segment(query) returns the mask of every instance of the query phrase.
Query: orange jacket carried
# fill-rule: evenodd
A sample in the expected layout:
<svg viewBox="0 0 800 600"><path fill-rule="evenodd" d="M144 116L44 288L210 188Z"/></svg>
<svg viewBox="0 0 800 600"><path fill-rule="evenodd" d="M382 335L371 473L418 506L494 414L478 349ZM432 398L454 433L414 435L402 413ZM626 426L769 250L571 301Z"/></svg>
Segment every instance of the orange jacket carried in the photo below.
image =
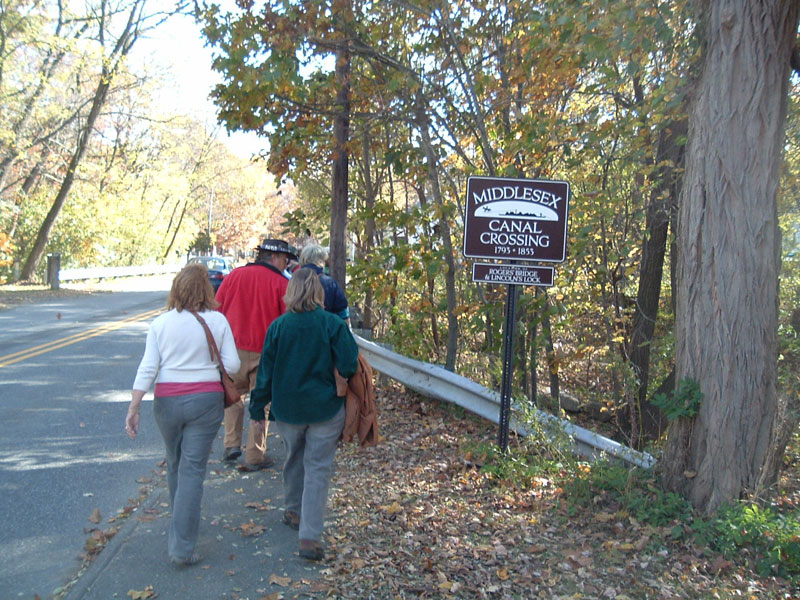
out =
<svg viewBox="0 0 800 600"><path fill-rule="evenodd" d="M358 368L355 374L348 380L338 374L337 370L335 374L337 387L337 395L346 397L345 405L346 409L346 420L342 435L343 442L348 443L357 435L360 446L364 447L377 445L378 439L378 426L371 367L363 355L359 352L358 359Z"/></svg>

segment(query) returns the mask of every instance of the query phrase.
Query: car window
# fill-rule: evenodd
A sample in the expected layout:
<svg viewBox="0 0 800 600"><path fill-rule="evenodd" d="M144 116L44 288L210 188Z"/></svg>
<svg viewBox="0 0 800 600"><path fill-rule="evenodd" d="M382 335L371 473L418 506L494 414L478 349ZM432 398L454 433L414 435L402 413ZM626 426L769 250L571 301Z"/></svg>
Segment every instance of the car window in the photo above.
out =
<svg viewBox="0 0 800 600"><path fill-rule="evenodd" d="M227 270L229 271L233 269L233 264L231 260L222 258L206 257L193 257L187 262L192 263L200 263L205 265L210 270L219 270L223 271Z"/></svg>

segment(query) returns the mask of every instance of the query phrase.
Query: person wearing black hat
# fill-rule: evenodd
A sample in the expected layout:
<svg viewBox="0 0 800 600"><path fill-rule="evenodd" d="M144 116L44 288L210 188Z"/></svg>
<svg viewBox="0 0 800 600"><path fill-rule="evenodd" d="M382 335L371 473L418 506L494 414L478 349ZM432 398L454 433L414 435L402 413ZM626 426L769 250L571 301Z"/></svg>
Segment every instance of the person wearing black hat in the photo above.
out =
<svg viewBox="0 0 800 600"><path fill-rule="evenodd" d="M266 238L256 249L258 253L254 262L235 269L224 279L216 295L216 300L220 305L218 310L224 314L230 323L241 364L240 371L232 376L242 396L249 392L255 384L258 366L267 330L272 321L287 311L283 300L289 282L283 273L291 259L297 259L292 247L284 240ZM234 461L242 455L244 398L225 410L224 426L225 430L223 460ZM274 461L266 455L266 440L267 428L251 421L245 451L245 462L253 471L273 466Z"/></svg>

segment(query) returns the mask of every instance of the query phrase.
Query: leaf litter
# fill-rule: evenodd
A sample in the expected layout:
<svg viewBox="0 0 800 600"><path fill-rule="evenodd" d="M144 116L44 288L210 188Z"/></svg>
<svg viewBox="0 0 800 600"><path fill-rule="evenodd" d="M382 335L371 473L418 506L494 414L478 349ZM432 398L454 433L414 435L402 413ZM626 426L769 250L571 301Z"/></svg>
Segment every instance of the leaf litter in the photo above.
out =
<svg viewBox="0 0 800 600"><path fill-rule="evenodd" d="M761 578L748 569L717 556L707 556L688 541L673 541L670 527L643 526L618 507L597 497L592 508L571 515L558 481L538 476L527 488L499 486L463 448L465 441L496 443L496 426L450 405L424 399L394 383L375 388L382 437L377 447L362 449L353 444L340 448L330 495L325 534L326 553L318 581L294 581L272 574L269 585L289 588L282 591L260 590L261 598L336 598L353 600L424 598L451 599L557 599L592 598L617 600L718 598L771 599L797 598L789 583L779 578ZM116 531L90 529L85 558L90 561ZM223 525L247 538L260 536L265 528L251 519L246 523ZM246 507L257 513L277 509L267 500L246 499ZM128 516L142 502L132 499L118 517ZM211 470L216 476L237 477L237 470ZM158 595L151 589L130 592L151 598Z"/></svg>
<svg viewBox="0 0 800 600"><path fill-rule="evenodd" d="M671 528L642 525L615 505L605 506L602 498L590 509L570 515L559 483L542 476L527 488L499 486L464 453L464 441L495 442L496 426L452 406L429 401L394 384L375 389L382 437L377 447L362 449L353 444L338 450L336 473L332 482L326 536L327 551L319 594L307 589L302 597L356 599L452 598L456 599L601 598L606 599L795 598L787 582L779 578L761 578L749 570L705 554L688 540L672 541Z"/></svg>

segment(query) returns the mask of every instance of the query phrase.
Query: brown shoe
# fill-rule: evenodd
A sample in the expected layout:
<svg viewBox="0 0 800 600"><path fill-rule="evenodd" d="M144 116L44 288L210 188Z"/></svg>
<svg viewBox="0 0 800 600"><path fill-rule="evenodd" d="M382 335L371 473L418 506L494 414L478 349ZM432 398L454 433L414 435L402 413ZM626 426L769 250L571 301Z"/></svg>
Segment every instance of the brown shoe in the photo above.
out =
<svg viewBox="0 0 800 600"><path fill-rule="evenodd" d="M283 523L296 530L299 530L300 521L300 517L295 511L288 510L284 512L283 519Z"/></svg>
<svg viewBox="0 0 800 600"><path fill-rule="evenodd" d="M318 541L301 539L299 542L300 543L299 556L309 560L320 561L324 556L324 552Z"/></svg>

